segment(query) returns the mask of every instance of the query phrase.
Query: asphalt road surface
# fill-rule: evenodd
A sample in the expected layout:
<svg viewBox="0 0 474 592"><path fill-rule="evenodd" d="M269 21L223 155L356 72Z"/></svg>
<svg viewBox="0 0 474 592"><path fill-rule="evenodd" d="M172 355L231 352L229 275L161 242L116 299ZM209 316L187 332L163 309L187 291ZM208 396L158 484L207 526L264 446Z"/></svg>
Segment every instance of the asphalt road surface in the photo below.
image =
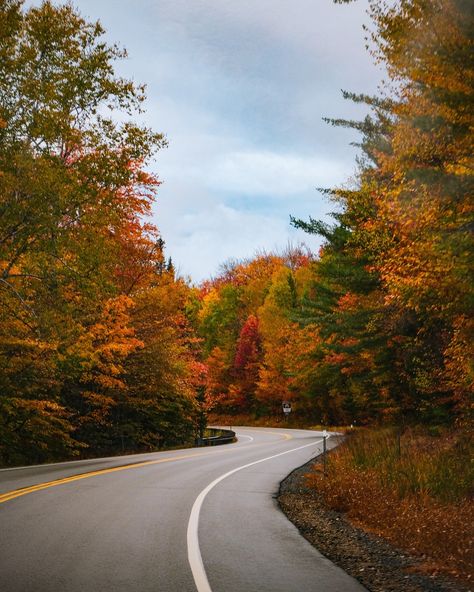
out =
<svg viewBox="0 0 474 592"><path fill-rule="evenodd" d="M363 587L316 551L278 509L275 497L281 480L294 469L318 454L322 448L321 432L256 428L234 428L238 436L238 443L209 448L201 448L0 470L0 591L8 592L363 592Z"/></svg>

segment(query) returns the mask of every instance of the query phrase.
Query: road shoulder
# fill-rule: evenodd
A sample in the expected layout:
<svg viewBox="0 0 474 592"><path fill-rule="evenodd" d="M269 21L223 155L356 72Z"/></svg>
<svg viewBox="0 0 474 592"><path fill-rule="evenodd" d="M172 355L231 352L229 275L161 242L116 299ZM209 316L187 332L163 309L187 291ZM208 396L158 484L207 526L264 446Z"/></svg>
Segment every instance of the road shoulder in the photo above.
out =
<svg viewBox="0 0 474 592"><path fill-rule="evenodd" d="M306 486L304 476L309 470L313 460L294 471L281 483L278 499L280 507L287 517L299 530L304 537L325 556L357 580L371 592L469 592L468 588L459 583L440 576L431 577L415 572L420 560L396 549L383 539L353 526L340 513L327 509L317 494Z"/></svg>

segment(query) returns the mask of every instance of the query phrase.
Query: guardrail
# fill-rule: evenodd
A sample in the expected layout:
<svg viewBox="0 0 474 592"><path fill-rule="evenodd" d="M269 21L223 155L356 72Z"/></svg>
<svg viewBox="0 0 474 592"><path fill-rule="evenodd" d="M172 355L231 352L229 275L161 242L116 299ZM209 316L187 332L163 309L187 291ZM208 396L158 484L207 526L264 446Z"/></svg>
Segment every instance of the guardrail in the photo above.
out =
<svg viewBox="0 0 474 592"><path fill-rule="evenodd" d="M213 428L206 428L205 432L205 436L201 439L200 437L196 438L196 446L213 446L217 445L226 444L236 441L236 435L234 431L230 430L221 429Z"/></svg>

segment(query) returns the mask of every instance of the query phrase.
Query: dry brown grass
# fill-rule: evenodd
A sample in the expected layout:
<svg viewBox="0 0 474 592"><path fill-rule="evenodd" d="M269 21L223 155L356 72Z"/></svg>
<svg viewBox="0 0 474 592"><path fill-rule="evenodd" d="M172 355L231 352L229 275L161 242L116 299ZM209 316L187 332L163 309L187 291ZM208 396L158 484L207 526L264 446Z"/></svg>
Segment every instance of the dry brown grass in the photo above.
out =
<svg viewBox="0 0 474 592"><path fill-rule="evenodd" d="M349 438L340 448L329 455L327 477L324 478L318 465L308 476L309 483L322 493L328 507L345 513L350 521L366 530L382 536L404 551L420 556L423 560L422 568L432 573L442 572L468 580L474 572L473 553L474 530L472 517L473 455L472 439L466 433L431 436L416 430L405 431L399 443L396 430L361 431Z"/></svg>

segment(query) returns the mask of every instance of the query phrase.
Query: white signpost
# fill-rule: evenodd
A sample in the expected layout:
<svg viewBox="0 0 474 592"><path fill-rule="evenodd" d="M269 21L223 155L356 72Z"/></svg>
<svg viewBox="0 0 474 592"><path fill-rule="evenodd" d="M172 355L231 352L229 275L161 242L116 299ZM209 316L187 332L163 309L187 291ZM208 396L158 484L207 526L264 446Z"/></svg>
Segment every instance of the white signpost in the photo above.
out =
<svg viewBox="0 0 474 592"><path fill-rule="evenodd" d="M327 442L328 434L326 430L323 430L323 476L326 477L327 475L326 466L327 446Z"/></svg>
<svg viewBox="0 0 474 592"><path fill-rule="evenodd" d="M282 404L282 408L286 418L288 418L289 414L292 410L291 405L289 402L283 402Z"/></svg>

